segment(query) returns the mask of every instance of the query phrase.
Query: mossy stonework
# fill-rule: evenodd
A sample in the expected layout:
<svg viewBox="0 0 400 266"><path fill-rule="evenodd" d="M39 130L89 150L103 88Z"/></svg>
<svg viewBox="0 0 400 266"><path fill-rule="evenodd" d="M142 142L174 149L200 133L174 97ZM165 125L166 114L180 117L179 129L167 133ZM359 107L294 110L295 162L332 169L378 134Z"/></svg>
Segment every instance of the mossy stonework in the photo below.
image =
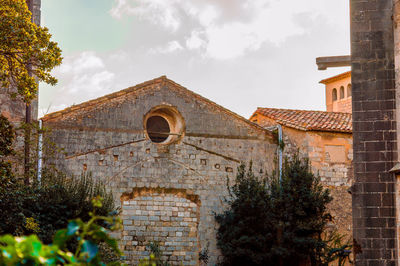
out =
<svg viewBox="0 0 400 266"><path fill-rule="evenodd" d="M43 117L45 126L52 128L51 139L66 151L53 161L59 168L77 176L84 170L92 172L93 176L104 182L113 192L118 205L122 208L123 229L119 236L126 261L133 264L149 253L145 246L154 241L159 242L164 258L174 264L195 265L199 264L199 252L208 247L210 265L218 262L219 253L216 244L216 224L214 220L214 213L223 212L225 204L224 200L227 195L227 177L232 183L236 175L236 169L240 162L253 162L254 171L258 173L272 172L277 147L270 132L171 81L166 76ZM151 122L151 131L146 129L148 115L164 117L168 124L158 118ZM168 142L169 135L164 139L166 133L173 137ZM150 139L148 131L154 134Z"/></svg>

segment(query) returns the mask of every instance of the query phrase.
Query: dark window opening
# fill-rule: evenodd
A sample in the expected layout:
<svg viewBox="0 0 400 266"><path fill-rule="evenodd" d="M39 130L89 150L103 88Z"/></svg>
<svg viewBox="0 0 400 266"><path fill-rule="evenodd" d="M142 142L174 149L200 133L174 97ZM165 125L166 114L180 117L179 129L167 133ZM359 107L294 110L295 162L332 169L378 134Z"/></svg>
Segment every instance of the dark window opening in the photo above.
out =
<svg viewBox="0 0 400 266"><path fill-rule="evenodd" d="M345 95L344 88L342 85L340 88L340 99L344 99L345 96L344 93Z"/></svg>
<svg viewBox="0 0 400 266"><path fill-rule="evenodd" d="M157 143L161 143L168 139L170 133L170 129L168 121L164 118L160 116L152 116L147 119L146 125L147 133L152 142Z"/></svg>
<svg viewBox="0 0 400 266"><path fill-rule="evenodd" d="M335 101L337 100L337 91L335 87L332 92L332 100Z"/></svg>
<svg viewBox="0 0 400 266"><path fill-rule="evenodd" d="M347 89L347 97L351 97L352 95L352 85L350 84L348 84Z"/></svg>

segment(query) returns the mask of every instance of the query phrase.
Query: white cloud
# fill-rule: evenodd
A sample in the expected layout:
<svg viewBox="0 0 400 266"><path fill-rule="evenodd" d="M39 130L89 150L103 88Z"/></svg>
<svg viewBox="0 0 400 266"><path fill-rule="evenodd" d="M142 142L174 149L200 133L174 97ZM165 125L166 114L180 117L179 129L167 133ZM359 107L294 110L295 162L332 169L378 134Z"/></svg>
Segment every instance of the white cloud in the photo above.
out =
<svg viewBox="0 0 400 266"><path fill-rule="evenodd" d="M176 41L171 41L166 44L166 45L154 48L152 48L148 51L152 54L159 54L157 53L166 54L176 52L182 50L183 50L183 48L181 44L178 41L174 40Z"/></svg>
<svg viewBox="0 0 400 266"><path fill-rule="evenodd" d="M112 71L107 70L103 59L94 52L90 51L85 51L75 55L66 57L61 67L54 70L54 75L57 77L62 77L55 93L49 100L50 104L50 111L54 111L60 108L65 108L65 102L72 103L77 103L101 96L111 92L115 79L115 75Z"/></svg>
<svg viewBox="0 0 400 266"><path fill-rule="evenodd" d="M134 1L124 0L115 0L116 4L114 6L110 11L111 16L115 18L119 19L126 15L130 16L134 16L142 19L152 21L152 22L163 26L173 31L178 29L180 25L180 20L178 17L177 11L175 8L171 8L171 4L174 4L175 2L179 2L179 0L172 0L168 1L162 0L138 0Z"/></svg>
<svg viewBox="0 0 400 266"><path fill-rule="evenodd" d="M204 32L199 31L197 30L193 30L191 33L190 38L189 36L186 40L186 47L190 50L198 49L206 46L207 45L205 40L204 39Z"/></svg>
<svg viewBox="0 0 400 266"><path fill-rule="evenodd" d="M63 74L74 73L81 73L79 72L90 70L88 71L101 69L105 67L103 62L102 59L95 55L95 53L90 51L85 51L76 56L73 56L65 59L63 64L61 66L58 71Z"/></svg>
<svg viewBox="0 0 400 266"><path fill-rule="evenodd" d="M109 89L112 84L112 81L115 75L115 74L105 70L100 72L90 73L83 73L73 76L71 81L69 83L65 88L68 94L73 94L82 93L86 95L97 96L105 93Z"/></svg>
<svg viewBox="0 0 400 266"><path fill-rule="evenodd" d="M66 53L63 66L54 73L60 79L56 89L40 85L43 108L47 109L48 103L58 108L95 98L107 93L128 87L164 74L183 85L220 104L245 116L250 115L257 106L306 109L324 109L323 86L318 84L319 80L339 73L341 69L318 72L315 63L315 56L336 55L349 53L349 13L348 0L308 0L304 1L282 0L114 0L114 7L110 13L116 19L130 16L134 17L120 22L133 24L124 30L124 39L116 50L96 52L84 51L74 55ZM116 22L113 27L122 26ZM92 42L93 48L98 44Z"/></svg>
<svg viewBox="0 0 400 266"><path fill-rule="evenodd" d="M221 60L235 58L243 55L250 51L257 50L262 44L267 42L279 45L292 36L304 34L307 30L307 23L303 23L297 19L299 14L306 14L311 23L318 23L317 18L321 17L333 24L344 24L338 20L337 15L332 10L333 4L328 1L320 0L297 1L289 0L201 0L115 0L114 6L110 12L113 17L119 18L132 15L141 19L175 32L184 28L186 33L182 41L186 41L186 47L191 50L204 47L203 52L208 57ZM177 45L175 50L171 47L172 51L178 50Z"/></svg>

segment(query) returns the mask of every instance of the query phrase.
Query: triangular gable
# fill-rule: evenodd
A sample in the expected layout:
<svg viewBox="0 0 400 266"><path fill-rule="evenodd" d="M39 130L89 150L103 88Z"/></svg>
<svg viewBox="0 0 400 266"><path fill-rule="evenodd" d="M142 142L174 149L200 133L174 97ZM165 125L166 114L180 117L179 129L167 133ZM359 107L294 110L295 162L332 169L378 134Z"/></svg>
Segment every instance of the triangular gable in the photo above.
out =
<svg viewBox="0 0 400 266"><path fill-rule="evenodd" d="M271 132L241 116L192 91L169 79L165 76L161 76L161 77L141 83L135 86L88 101L80 104L69 107L63 110L48 114L43 117L42 120L47 123L54 124L79 120L82 116L87 116L94 112L108 108L117 106L125 100L126 96L135 97L153 92L157 86L162 87L167 86L168 88L189 99L196 100L204 104L212 109L225 114L258 131L263 134L272 136Z"/></svg>

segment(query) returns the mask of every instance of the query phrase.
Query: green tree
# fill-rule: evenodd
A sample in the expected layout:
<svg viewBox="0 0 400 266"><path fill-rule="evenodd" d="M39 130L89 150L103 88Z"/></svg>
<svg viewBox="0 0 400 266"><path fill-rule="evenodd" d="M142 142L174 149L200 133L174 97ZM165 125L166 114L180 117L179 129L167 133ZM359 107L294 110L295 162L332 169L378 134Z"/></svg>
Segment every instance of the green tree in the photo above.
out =
<svg viewBox="0 0 400 266"><path fill-rule="evenodd" d="M318 265L326 265L337 258L349 256L349 246L338 243L341 239L337 237L324 238L324 232L331 217L327 209L327 205L331 200L328 190L323 188L318 177L311 172L308 160L302 160L297 155L291 160L285 160L281 180L277 177L257 177L252 173L251 165L248 171L243 163L239 168L235 184L228 187L231 197L228 201L229 208L223 213L216 215L216 220L219 225L217 236L217 244L224 257L221 265L301 265L305 264Z"/></svg>
<svg viewBox="0 0 400 266"><path fill-rule="evenodd" d="M19 95L28 103L37 96L38 86L38 81L54 85L58 82L49 72L54 68L62 63L61 51L56 42L51 41L51 35L47 28L38 26L31 21L31 13L28 9L25 0L0 0L0 87L6 88L15 87Z"/></svg>

